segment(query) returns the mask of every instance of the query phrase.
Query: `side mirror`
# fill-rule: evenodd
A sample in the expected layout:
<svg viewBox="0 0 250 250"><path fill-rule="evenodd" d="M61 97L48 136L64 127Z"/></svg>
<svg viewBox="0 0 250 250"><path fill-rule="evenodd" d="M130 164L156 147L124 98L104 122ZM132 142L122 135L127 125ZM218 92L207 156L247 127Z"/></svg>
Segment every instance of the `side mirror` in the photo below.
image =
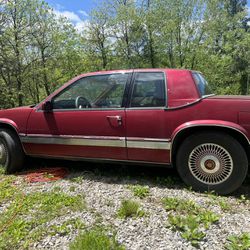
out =
<svg viewBox="0 0 250 250"><path fill-rule="evenodd" d="M42 110L45 112L51 112L53 108L52 105L51 101L47 101L43 103L42 106Z"/></svg>

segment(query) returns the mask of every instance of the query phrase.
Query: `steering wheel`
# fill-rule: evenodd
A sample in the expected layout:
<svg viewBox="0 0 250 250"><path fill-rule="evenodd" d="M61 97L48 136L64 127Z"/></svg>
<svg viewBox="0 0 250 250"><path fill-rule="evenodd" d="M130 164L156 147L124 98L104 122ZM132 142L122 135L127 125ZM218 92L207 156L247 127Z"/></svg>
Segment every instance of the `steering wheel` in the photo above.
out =
<svg viewBox="0 0 250 250"><path fill-rule="evenodd" d="M90 103L85 97L79 96L78 96L75 101L75 107L79 109L84 108L91 108L91 104Z"/></svg>

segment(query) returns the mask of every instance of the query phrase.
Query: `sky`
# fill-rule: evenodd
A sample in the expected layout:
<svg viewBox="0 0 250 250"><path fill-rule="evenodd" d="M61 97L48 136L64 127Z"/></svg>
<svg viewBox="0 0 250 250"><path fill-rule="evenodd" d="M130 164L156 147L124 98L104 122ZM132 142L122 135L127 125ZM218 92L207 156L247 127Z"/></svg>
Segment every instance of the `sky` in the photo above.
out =
<svg viewBox="0 0 250 250"><path fill-rule="evenodd" d="M54 10L57 15L62 15L68 18L75 26L78 31L83 31L86 26L89 15L92 9L98 6L98 2L100 5L101 0L49 0L45 0ZM248 0L248 11L250 17L250 0Z"/></svg>
<svg viewBox="0 0 250 250"><path fill-rule="evenodd" d="M92 0L45 0L54 10L54 11L58 16L61 15L68 18L74 25L78 31L83 31L86 26L88 22L89 14L94 7L98 6L98 0L90 1Z"/></svg>
<svg viewBox="0 0 250 250"><path fill-rule="evenodd" d="M97 1L85 0L46 0L50 5L56 9L62 9L76 13L80 10L82 10L86 12L87 13L89 13L93 7L97 6L100 1L96 0Z"/></svg>

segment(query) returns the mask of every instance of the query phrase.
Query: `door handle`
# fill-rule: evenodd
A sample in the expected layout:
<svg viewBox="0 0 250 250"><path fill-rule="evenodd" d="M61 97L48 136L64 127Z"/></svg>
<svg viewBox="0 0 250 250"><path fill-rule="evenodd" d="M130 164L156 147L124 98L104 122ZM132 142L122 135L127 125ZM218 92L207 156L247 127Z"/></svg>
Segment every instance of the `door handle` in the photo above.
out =
<svg viewBox="0 0 250 250"><path fill-rule="evenodd" d="M122 117L117 115L118 116L107 116L107 118L113 127L114 125L117 126L121 126L122 124Z"/></svg>

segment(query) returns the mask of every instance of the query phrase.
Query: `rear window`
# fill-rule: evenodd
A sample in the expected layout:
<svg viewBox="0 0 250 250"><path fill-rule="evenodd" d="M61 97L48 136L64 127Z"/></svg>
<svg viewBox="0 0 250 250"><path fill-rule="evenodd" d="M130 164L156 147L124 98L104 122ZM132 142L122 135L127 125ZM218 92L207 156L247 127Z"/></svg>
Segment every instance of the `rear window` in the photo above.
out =
<svg viewBox="0 0 250 250"><path fill-rule="evenodd" d="M193 72L192 74L198 89L201 96L205 96L213 94L208 85L208 83L203 76L203 75L197 72Z"/></svg>

